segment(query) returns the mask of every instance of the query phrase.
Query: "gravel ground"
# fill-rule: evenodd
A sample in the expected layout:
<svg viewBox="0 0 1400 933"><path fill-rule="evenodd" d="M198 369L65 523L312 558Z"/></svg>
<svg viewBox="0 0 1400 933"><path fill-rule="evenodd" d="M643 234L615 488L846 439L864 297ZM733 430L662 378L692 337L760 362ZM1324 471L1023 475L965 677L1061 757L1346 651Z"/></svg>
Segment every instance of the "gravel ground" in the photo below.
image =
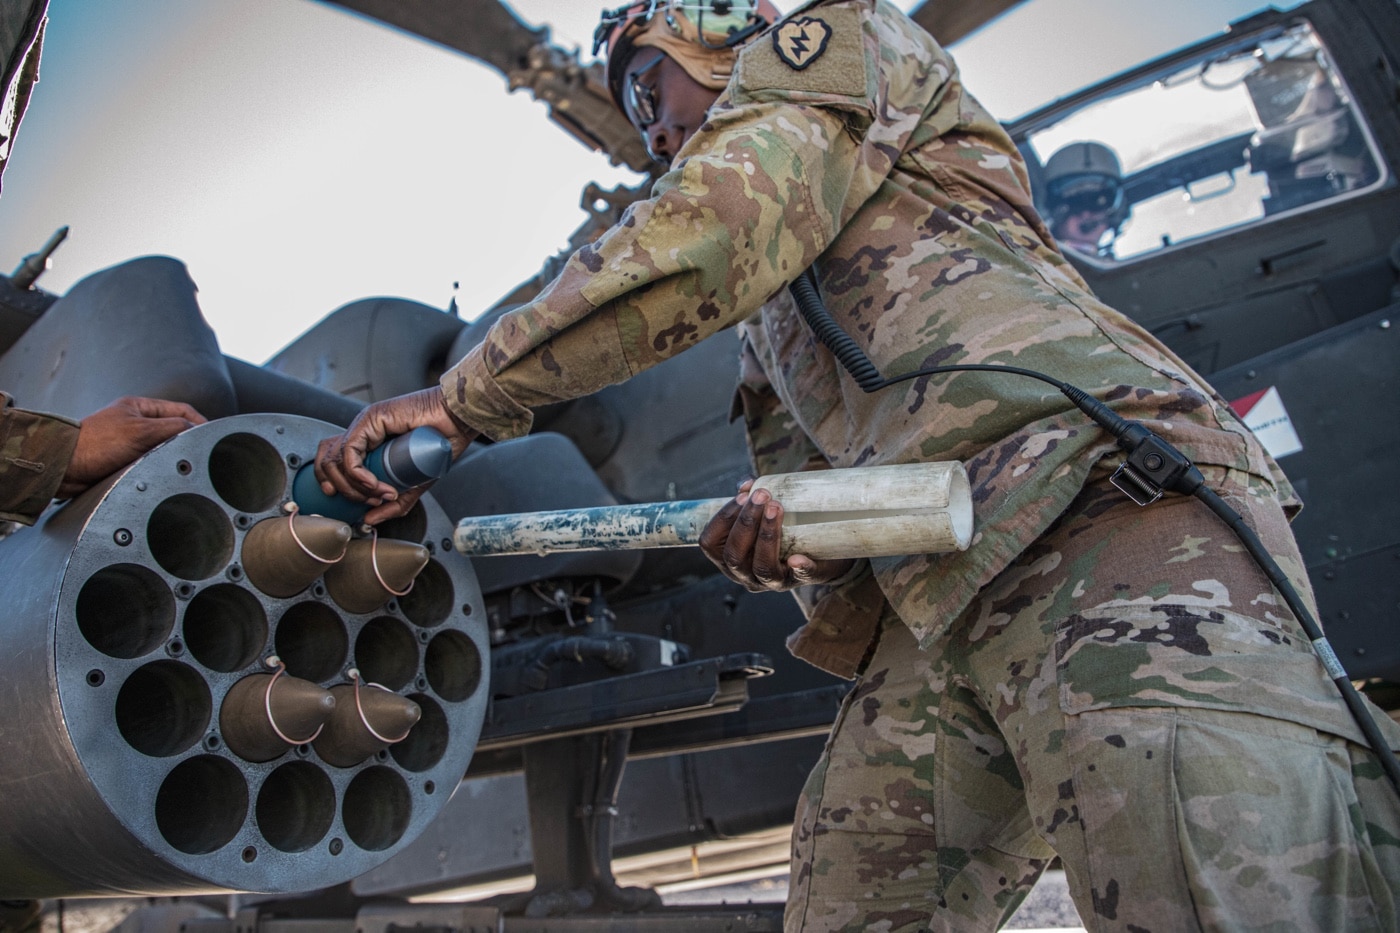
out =
<svg viewBox="0 0 1400 933"><path fill-rule="evenodd" d="M1082 923L1070 898L1064 873L1060 869L1046 872L1004 929L1009 930L1052 930L1083 933ZM747 883L691 891L664 896L664 903L702 905L726 903L730 904L779 902L785 900L788 886L786 877L776 877Z"/></svg>
<svg viewBox="0 0 1400 933"><path fill-rule="evenodd" d="M1005 929L1063 929L1083 931L1082 922L1070 897L1064 872L1058 869L1045 872L1031 893L1008 923Z"/></svg>

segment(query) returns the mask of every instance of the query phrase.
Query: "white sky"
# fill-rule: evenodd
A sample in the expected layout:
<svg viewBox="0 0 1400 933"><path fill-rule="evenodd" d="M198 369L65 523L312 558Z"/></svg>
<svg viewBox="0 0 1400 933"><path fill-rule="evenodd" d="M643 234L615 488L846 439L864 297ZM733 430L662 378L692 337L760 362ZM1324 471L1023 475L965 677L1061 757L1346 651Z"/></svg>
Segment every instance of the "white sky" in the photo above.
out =
<svg viewBox="0 0 1400 933"><path fill-rule="evenodd" d="M0 266L10 269L64 223L73 229L41 286L60 293L92 271L141 255L163 253L185 261L200 289L200 302L226 353L260 363L336 306L371 295L397 295L443 308L460 280L459 306L471 317L537 271L584 218L577 201L587 181L632 184L636 177L584 149L547 120L544 105L506 91L501 76L471 60L312 0L53 0L41 76L0 196ZM1258 6L1257 0L1032 0L955 49L967 84L998 117L1008 119L1090 82L1215 31ZM559 44L587 46L601 4L585 0L517 0L512 5L528 23L549 23Z"/></svg>

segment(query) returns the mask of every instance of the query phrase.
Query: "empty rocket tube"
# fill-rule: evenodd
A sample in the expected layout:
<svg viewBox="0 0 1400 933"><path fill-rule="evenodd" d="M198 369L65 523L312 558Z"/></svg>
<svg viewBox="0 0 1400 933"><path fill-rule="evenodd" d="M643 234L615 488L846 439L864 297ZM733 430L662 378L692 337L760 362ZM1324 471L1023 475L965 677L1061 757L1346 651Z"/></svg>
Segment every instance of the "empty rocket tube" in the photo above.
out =
<svg viewBox="0 0 1400 933"><path fill-rule="evenodd" d="M349 543L344 558L326 571L326 587L332 598L342 609L354 613L370 613L385 605L390 598L405 596L410 591L417 576L427 564L431 555L421 544L390 539L380 541L376 532L367 539L357 539Z"/></svg>
<svg viewBox="0 0 1400 933"><path fill-rule="evenodd" d="M299 513L293 504L286 518L269 518L259 522L249 530L242 547L242 562L249 581L265 594L278 598L290 597L302 591L344 557L352 535L350 526L337 520Z"/></svg>
<svg viewBox="0 0 1400 933"><path fill-rule="evenodd" d="M854 468L772 475L755 481L752 491L765 488L784 508L781 552L784 557L796 553L819 559L877 557L965 550L970 542L974 525L970 489L963 465L956 461ZM703 528L730 499L718 498L465 518L459 522L453 538L457 551L470 556L548 553L567 550L617 550L697 545Z"/></svg>
<svg viewBox="0 0 1400 933"><path fill-rule="evenodd" d="M318 755L329 764L339 767L351 767L381 750L404 740L421 718L421 708L414 702L391 691L379 684L363 682L358 670L352 668L346 673L352 683L337 685L330 690L337 700L336 710L327 722L324 730L313 744Z"/></svg>
<svg viewBox="0 0 1400 933"><path fill-rule="evenodd" d="M244 678L231 688L223 703L220 714L220 729L230 750L247 761L262 762L277 758L292 747L311 742L319 736L337 704L333 694L310 682L285 674L286 667L273 655L267 659L268 666L277 668L273 674L258 673Z"/></svg>

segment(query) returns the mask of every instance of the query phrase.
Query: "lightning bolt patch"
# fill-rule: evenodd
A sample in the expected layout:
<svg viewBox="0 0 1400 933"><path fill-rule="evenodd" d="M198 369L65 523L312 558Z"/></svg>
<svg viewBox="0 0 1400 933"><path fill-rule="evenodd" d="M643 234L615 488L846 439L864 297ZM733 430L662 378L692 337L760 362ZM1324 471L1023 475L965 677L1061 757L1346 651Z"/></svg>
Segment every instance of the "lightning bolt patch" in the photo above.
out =
<svg viewBox="0 0 1400 933"><path fill-rule="evenodd" d="M779 58L794 70L803 70L822 56L832 35L832 28L822 20L809 17L783 22L772 34L774 48Z"/></svg>

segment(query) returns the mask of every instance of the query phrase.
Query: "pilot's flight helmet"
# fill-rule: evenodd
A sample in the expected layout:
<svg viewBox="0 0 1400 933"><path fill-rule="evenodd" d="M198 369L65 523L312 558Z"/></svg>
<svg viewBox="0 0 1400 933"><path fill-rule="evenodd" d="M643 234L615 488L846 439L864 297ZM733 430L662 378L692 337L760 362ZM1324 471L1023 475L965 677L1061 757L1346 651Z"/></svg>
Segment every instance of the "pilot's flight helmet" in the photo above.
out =
<svg viewBox="0 0 1400 933"><path fill-rule="evenodd" d="M609 90L616 105L623 110L624 70L639 47L654 47L664 52L681 65L692 79L710 90L723 90L731 78L738 48L782 16L770 0L638 0L613 10L604 12L594 35L593 55L606 48L605 73Z"/></svg>
<svg viewBox="0 0 1400 933"><path fill-rule="evenodd" d="M1086 212L1102 213L1107 223L1116 229L1127 219L1128 208L1122 185L1122 173L1119 160L1110 148L1098 142L1076 142L1065 146L1053 154L1045 165L1044 176L1047 208L1053 227L1070 215Z"/></svg>

